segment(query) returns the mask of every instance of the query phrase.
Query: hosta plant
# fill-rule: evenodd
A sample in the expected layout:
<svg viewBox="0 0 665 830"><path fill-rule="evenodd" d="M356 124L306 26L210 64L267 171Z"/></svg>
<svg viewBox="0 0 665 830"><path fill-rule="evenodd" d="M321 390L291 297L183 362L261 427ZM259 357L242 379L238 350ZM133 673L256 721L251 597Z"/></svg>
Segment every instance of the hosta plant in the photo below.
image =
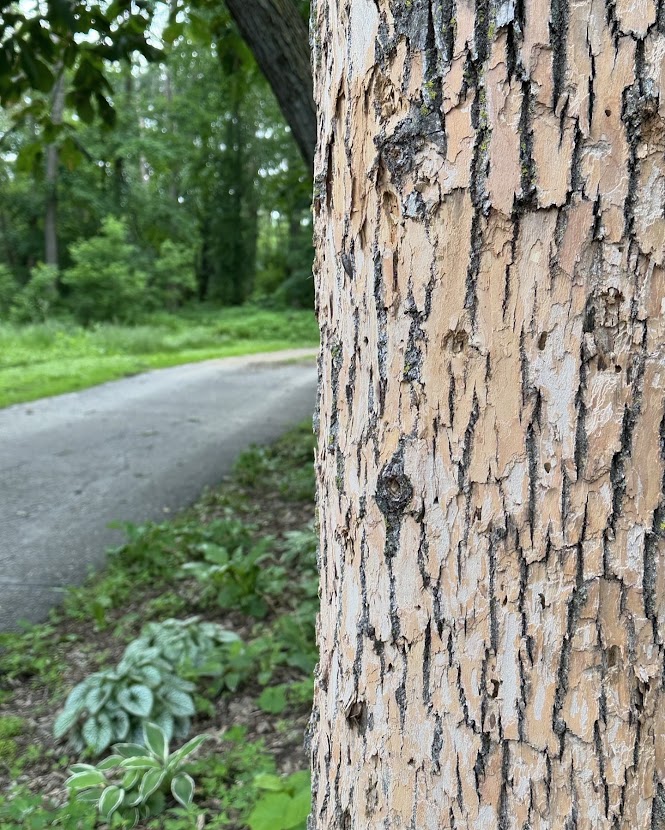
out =
<svg viewBox="0 0 665 830"><path fill-rule="evenodd" d="M170 619L157 623L149 623L142 629L139 641L144 643L146 648L158 648L161 657L178 667L185 666L196 668L206 663L228 644L240 641L238 635L214 623L200 621L198 617L191 617L184 620Z"/></svg>
<svg viewBox="0 0 665 830"><path fill-rule="evenodd" d="M86 747L95 755L99 755L113 743L121 741L142 742L143 726L146 721L158 723L169 739L187 737L195 707L192 695L196 685L180 676L192 665L188 652L190 647L197 663L211 659L216 651L228 642L238 639L236 635L217 626L189 620L179 626L177 621L169 620L164 623L147 626L145 635L129 644L118 666L91 675L73 689L54 725L55 738L67 735L72 749L79 751ZM202 630L197 633L197 624Z"/></svg>
<svg viewBox="0 0 665 830"><path fill-rule="evenodd" d="M169 752L169 742L165 733L157 724L148 722L143 725L143 744L121 743L114 746L112 754L97 765L77 764L71 767L71 776L65 781L75 801L96 804L100 820L108 825L116 824L116 815L125 827L134 827L140 821L162 813L167 807L169 798L186 808L192 804L195 785L193 779L181 769L190 755L201 745L207 736L197 736L173 753Z"/></svg>

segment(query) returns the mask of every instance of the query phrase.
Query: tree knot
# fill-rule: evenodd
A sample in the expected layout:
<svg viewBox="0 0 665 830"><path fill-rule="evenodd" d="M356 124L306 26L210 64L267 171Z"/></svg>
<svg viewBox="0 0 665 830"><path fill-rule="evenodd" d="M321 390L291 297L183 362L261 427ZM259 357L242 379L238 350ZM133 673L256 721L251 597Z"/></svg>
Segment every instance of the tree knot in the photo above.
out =
<svg viewBox="0 0 665 830"><path fill-rule="evenodd" d="M413 487L409 479L404 472L404 465L401 451L398 451L382 470L379 476L375 498L380 510L386 518L393 518L404 513L413 496Z"/></svg>

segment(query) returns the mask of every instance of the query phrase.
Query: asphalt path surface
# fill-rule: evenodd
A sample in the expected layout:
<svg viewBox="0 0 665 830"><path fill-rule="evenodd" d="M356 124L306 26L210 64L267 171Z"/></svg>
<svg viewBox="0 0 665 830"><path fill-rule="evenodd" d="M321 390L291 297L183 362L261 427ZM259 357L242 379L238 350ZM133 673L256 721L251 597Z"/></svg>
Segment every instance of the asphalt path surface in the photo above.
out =
<svg viewBox="0 0 665 830"><path fill-rule="evenodd" d="M103 565L106 548L122 543L123 532L108 528L109 522L159 520L194 502L205 487L215 485L229 472L237 455L250 444L271 441L296 422L311 416L315 401L316 373L312 349L216 360L155 371L73 393L0 409L0 631L13 629L19 620L40 621L62 596L64 586L80 583L93 567Z"/></svg>

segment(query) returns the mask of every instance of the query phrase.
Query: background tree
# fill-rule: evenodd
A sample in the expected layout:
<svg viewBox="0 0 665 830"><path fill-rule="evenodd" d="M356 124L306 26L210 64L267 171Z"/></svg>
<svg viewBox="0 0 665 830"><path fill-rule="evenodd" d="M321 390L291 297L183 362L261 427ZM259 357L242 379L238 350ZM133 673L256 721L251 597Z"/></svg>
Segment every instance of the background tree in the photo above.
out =
<svg viewBox="0 0 665 830"><path fill-rule="evenodd" d="M60 75L58 124L43 121L41 113L54 111L54 93L34 91L5 112L5 136L0 145L0 258L14 275L18 292L30 279L31 270L39 260L54 263L56 256L63 271L71 267L73 245L98 236L103 220L111 215L123 222L140 258L147 285L164 284L163 263L176 261L161 254L166 240L189 249L184 258L195 263L198 297L214 303L239 304L252 297L279 303L306 305L312 303L310 197L310 177L272 93L226 11L191 8L180 24L164 29L164 38L171 42L162 62L144 63L137 59L105 67L104 81L114 116L113 128L96 119L87 124L73 103L70 91L77 89L71 70ZM62 302L48 306L64 313L78 305L73 287L59 282ZM173 298L152 290L145 294L144 311L154 310L158 296L172 306ZM186 289L178 301L193 295Z"/></svg>
<svg viewBox="0 0 665 830"><path fill-rule="evenodd" d="M301 4L305 8L298 8L292 0L226 0L226 5L271 87L287 122L291 127L295 140L308 167L312 169L316 139L316 119L313 99L311 67L307 20L309 3Z"/></svg>
<svg viewBox="0 0 665 830"><path fill-rule="evenodd" d="M665 827L665 737L663 673L665 627L664 500L665 438L665 216L665 73L665 19L661 2L541 3L331 2L314 10L315 92L320 117L315 172L318 308L322 334L318 467L321 520L321 657L313 718L314 828L534 828L630 830Z"/></svg>

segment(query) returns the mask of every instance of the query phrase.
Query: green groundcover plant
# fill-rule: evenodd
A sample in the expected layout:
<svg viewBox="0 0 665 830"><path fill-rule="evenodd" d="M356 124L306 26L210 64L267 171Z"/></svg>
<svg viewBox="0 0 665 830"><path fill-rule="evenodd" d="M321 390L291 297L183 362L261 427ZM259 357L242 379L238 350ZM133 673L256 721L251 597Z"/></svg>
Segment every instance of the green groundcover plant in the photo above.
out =
<svg viewBox="0 0 665 830"><path fill-rule="evenodd" d="M183 621L173 620L149 624L144 628L140 637L128 645L121 660L116 667L94 673L73 689L54 725L55 738L68 737L70 745L76 752L86 748L97 756L114 742L128 740L139 742L143 739L145 723L150 720L158 724L169 740L174 737L183 738L189 733L196 709L192 694L196 687L194 683L183 678L181 674L210 661L214 655L228 644L239 641L238 635L212 623L202 623L195 617Z"/></svg>
<svg viewBox="0 0 665 830"><path fill-rule="evenodd" d="M145 746L129 743L116 744L113 748L114 753L95 766L88 764L76 764L71 767L71 776L65 781L75 801L96 805L100 820L113 827L115 815L124 827L135 827L139 821L162 813L167 808L167 799L171 799L188 809L193 801L195 784L191 776L182 770L183 765L207 737L198 735L173 753L169 752L169 742L163 729L155 723L148 722L143 725L143 741Z"/></svg>

